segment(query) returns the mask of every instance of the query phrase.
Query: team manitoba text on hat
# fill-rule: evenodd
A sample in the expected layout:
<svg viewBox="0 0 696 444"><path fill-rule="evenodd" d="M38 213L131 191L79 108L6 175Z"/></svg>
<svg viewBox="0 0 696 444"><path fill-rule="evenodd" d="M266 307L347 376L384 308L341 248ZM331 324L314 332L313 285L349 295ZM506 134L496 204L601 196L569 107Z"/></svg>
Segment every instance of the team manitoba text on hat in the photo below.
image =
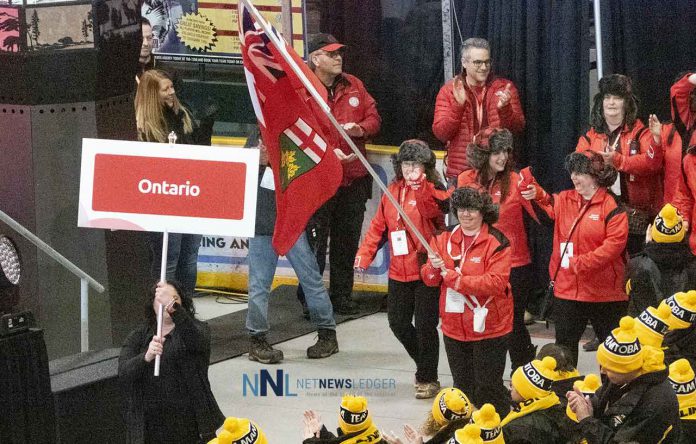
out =
<svg viewBox="0 0 696 444"><path fill-rule="evenodd" d="M651 236L653 241L660 243L674 243L681 242L684 238L686 230L684 226L682 217L674 206L668 203L664 206L656 217L651 228Z"/></svg>
<svg viewBox="0 0 696 444"><path fill-rule="evenodd" d="M366 397L347 395L342 398L339 414L339 426L344 433L351 433L366 429L373 423L367 407L367 402Z"/></svg>
<svg viewBox="0 0 696 444"><path fill-rule="evenodd" d="M346 46L340 43L333 35L324 33L319 33L308 36L308 55L318 50L323 50L329 52L335 51L345 47Z"/></svg>
<svg viewBox="0 0 696 444"><path fill-rule="evenodd" d="M466 426L456 431L454 435L447 444L483 444L484 442L481 437L481 430L477 425L473 424L467 424Z"/></svg>
<svg viewBox="0 0 696 444"><path fill-rule="evenodd" d="M696 320L696 291L692 290L688 292L682 292L676 293L664 300L672 309L673 320L671 328L676 329L682 329L690 327Z"/></svg>
<svg viewBox="0 0 696 444"><path fill-rule="evenodd" d="M511 384L520 395L524 399L540 398L549 395L552 391L552 383L559 378L555 370L557 365L556 361L553 357L547 356L541 360L534 360L521 367L518 367L513 374Z"/></svg>
<svg viewBox="0 0 696 444"><path fill-rule="evenodd" d="M502 432L500 416L496 411L494 405L486 403L479 410L473 413L472 418L473 423L477 425L481 430L481 437L484 443L491 444L504 444L504 440Z"/></svg>
<svg viewBox="0 0 696 444"><path fill-rule="evenodd" d="M255 423L245 418L229 417L225 419L223 426L215 439L211 440L208 444L268 444L267 440L264 434Z"/></svg>
<svg viewBox="0 0 696 444"><path fill-rule="evenodd" d="M688 360L682 358L672 363L669 367L669 380L678 398L681 419L696 419L696 384L695 375Z"/></svg>
<svg viewBox="0 0 696 444"><path fill-rule="evenodd" d="M434 419L439 426L443 426L454 420L465 418L470 418L473 410L473 406L465 394L460 390L456 388L445 388L438 393L433 402L432 409L432 414Z"/></svg>
<svg viewBox="0 0 696 444"><path fill-rule="evenodd" d="M641 344L656 347L661 347L664 337L669 330L674 318L672 316L671 309L664 300L660 304L658 308L648 307L635 318L635 323L634 327L639 340Z"/></svg>
<svg viewBox="0 0 696 444"><path fill-rule="evenodd" d="M635 322L633 318L626 316L620 320L620 326L611 332L597 350L597 361L603 367L613 372L624 374L633 372L639 369L643 366L643 360L642 349L635 328Z"/></svg>

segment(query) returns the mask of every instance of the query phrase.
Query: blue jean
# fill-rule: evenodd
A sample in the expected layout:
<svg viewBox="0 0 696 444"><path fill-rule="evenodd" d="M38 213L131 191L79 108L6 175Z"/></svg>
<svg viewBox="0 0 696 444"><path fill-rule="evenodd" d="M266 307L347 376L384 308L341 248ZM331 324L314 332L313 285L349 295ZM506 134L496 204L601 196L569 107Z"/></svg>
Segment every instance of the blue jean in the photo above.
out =
<svg viewBox="0 0 696 444"><path fill-rule="evenodd" d="M181 284L184 291L192 295L195 288L197 277L197 272L198 252L200 245L202 236L193 234L169 233L166 268L166 281L176 280ZM153 260L151 269L152 277L159 281L160 275L162 244L162 233L150 232L148 235L148 243L151 249Z"/></svg>
<svg viewBox="0 0 696 444"><path fill-rule="evenodd" d="M268 315L268 304L272 282L274 277L278 259L277 253L272 249L271 236L257 236L249 239L249 251L248 255L249 273L249 299L246 326L253 336L265 334L269 330ZM333 308L327 291L322 280L314 253L310 247L304 231L286 255L305 291L307 305L312 323L319 329L335 329L335 321L333 317Z"/></svg>

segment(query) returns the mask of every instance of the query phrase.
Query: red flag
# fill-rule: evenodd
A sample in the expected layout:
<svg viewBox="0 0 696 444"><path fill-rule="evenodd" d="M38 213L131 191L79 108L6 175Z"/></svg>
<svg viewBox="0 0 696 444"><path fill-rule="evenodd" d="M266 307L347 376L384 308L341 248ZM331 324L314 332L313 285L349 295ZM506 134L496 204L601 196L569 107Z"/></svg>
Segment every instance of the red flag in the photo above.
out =
<svg viewBox="0 0 696 444"><path fill-rule="evenodd" d="M281 53L283 49L302 70L305 76L319 87L315 88L326 97L326 90L293 49L281 39L284 48L278 48L273 41L263 30L244 3L240 1L238 9L239 34L247 83L264 143L268 149L270 165L274 173L277 212L273 242L274 249L281 255L286 253L294 244L304 229L311 216L337 191L342 179L342 165L333 152L338 135L328 118L310 95Z"/></svg>

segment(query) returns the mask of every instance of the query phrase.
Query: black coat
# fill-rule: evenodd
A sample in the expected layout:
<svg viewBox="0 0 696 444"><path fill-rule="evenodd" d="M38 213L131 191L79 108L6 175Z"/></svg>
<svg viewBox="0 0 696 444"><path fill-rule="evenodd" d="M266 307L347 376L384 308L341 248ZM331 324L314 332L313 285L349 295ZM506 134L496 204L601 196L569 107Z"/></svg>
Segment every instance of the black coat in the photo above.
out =
<svg viewBox="0 0 696 444"><path fill-rule="evenodd" d="M668 370L643 374L625 386L618 386L609 382L601 386L593 398L594 416L583 419L580 423L582 437L590 444L620 443L635 442L642 444L677 444L680 433L680 423L678 402L673 389L668 381Z"/></svg>
<svg viewBox="0 0 696 444"><path fill-rule="evenodd" d="M692 444L696 443L696 420L681 420L681 432L680 439L677 444Z"/></svg>
<svg viewBox="0 0 696 444"><path fill-rule="evenodd" d="M538 410L509 422L503 428L503 435L506 444L564 444L568 442L572 442L570 430L571 428L570 420L563 409L560 405L556 405L550 408L542 410Z"/></svg>
<svg viewBox="0 0 696 444"><path fill-rule="evenodd" d="M224 418L211 391L208 375L208 369L210 354L210 333L208 325L193 318L182 308L177 306L177 310L171 315L176 326L166 338L160 368L160 376L156 378L152 376L154 371L154 360L149 363L144 360L145 353L154 334L153 329L146 324L131 332L123 345L119 359L119 380L124 396L124 414L127 430L127 443L138 444L146 442L145 435L145 403L149 404L148 411L156 418L169 407L175 406L174 413L179 418L166 415L161 421L162 428L171 427L173 433L174 427L195 428L203 443L213 438L215 430L222 425ZM176 434L172 433L168 438L168 442L176 443ZM157 410L157 406L162 406L161 412ZM180 441L185 444L192 442Z"/></svg>
<svg viewBox="0 0 696 444"><path fill-rule="evenodd" d="M627 277L630 281L630 315L635 316L649 306L657 307L661 301L677 292L686 291L696 288L696 267L688 243L684 242L676 243L662 243L648 242L642 252L631 258L628 268Z"/></svg>

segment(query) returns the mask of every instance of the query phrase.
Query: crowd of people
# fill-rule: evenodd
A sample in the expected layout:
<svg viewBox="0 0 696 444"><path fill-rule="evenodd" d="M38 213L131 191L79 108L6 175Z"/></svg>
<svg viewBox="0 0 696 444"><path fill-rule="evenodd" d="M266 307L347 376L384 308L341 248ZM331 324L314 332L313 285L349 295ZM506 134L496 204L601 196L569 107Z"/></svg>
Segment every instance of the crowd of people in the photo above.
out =
<svg viewBox="0 0 696 444"><path fill-rule="evenodd" d="M354 272L365 271L386 242L390 258L387 307L389 327L415 364L415 398L434 398L432 410L421 429L406 425L403 439L409 443L567 443L696 443L696 290L696 235L688 229L696 211L696 73L681 74L671 89L672 123L663 123L651 114L647 126L638 119L638 102L629 77L615 73L599 80L588 127L564 163L574 188L552 194L541 188L528 167L518 171L512 156L515 137L524 131L525 118L515 84L491 73L491 49L486 39L470 38L461 47L462 72L442 87L436 100L432 131L447 147L442 177L436 167L436 156L423 140L406 140L393 157L394 177L387 189L404 210L400 212L384 195L366 233L360 242L366 201L371 198L372 178L345 142L333 150L343 165L343 180L336 194L318 212L287 255L299 279L298 297L318 331L318 342L307 350L308 358L325 358L339 351L335 315L356 313L351 296ZM267 442L259 426L244 418L223 419L206 379L210 337L204 324L193 319L191 265L197 252L194 235L170 235L167 282L158 284L148 299L147 322L129 337L122 353L119 371L130 395L127 416L134 426L132 442L161 442L160 420L176 421L184 442L238 443ZM249 307L246 326L250 337L249 359L268 364L281 362L284 354L266 341L270 287L278 258L271 245L275 212L271 168L267 166L263 142L256 132L247 145L261 149L256 235L249 243ZM342 71L344 46L328 34L310 36L308 65L327 90L330 110L364 155L366 141L379 132L381 122L376 103L359 79ZM200 124L176 98L171 80L162 71L147 69L139 76L135 115L141 140L165 142L171 135L199 144ZM304 412L305 443L364 442L403 443L402 438L381 432L373 422L364 397L346 395L340 403L338 434L330 432L315 411ZM534 266L547 267L551 282L545 303L555 326L555 343L536 351L524 322L525 309L534 286ZM601 376L578 374L578 345L589 321L599 341L597 360ZM528 231L529 223L553 225L553 251L549 264L534 264ZM454 387L442 389L438 379L439 323ZM157 302L165 306L165 332L155 334L153 316ZM155 355L166 359L165 374L154 380L151 371ZM328 244L331 277L328 292L322 280ZM503 382L507 353L513 362L510 389ZM150 240L154 255L161 246L154 237Z"/></svg>

